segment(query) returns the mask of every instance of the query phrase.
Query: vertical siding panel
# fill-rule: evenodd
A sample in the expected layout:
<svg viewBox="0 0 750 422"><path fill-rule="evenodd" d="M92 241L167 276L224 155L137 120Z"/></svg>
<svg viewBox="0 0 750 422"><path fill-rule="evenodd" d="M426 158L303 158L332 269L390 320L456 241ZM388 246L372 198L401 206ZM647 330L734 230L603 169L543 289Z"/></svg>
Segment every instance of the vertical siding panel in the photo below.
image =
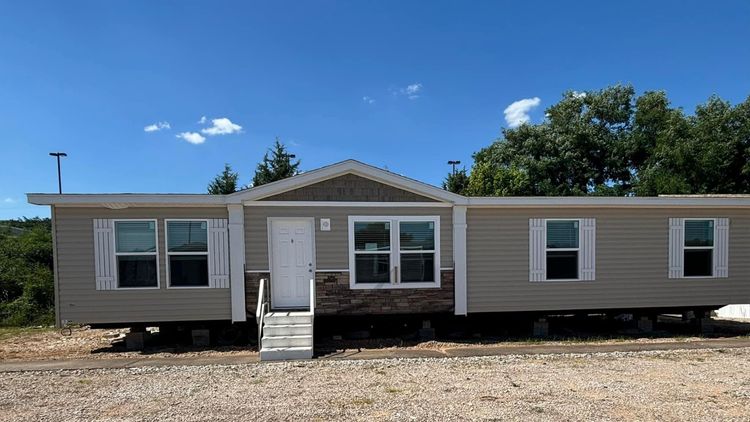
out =
<svg viewBox="0 0 750 422"><path fill-rule="evenodd" d="M546 276L546 236L544 219L532 219L529 219L529 281L543 281Z"/></svg>
<svg viewBox="0 0 750 422"><path fill-rule="evenodd" d="M684 234L684 218L669 218L669 278L681 278L683 271L683 256Z"/></svg>
<svg viewBox="0 0 750 422"><path fill-rule="evenodd" d="M582 280L595 280L596 243L596 220L593 218L583 218L581 222L582 241L581 245L581 265L580 272Z"/></svg>
<svg viewBox="0 0 750 422"><path fill-rule="evenodd" d="M729 237L729 218L716 218L716 232L714 262L714 276L718 278L728 278L728 259Z"/></svg>
<svg viewBox="0 0 750 422"><path fill-rule="evenodd" d="M95 274L95 282L97 290L110 290L114 289L115 280L114 273L114 263L112 262L115 258L112 247L113 239L113 225L111 220L107 219L93 219L94 235L94 252Z"/></svg>
<svg viewBox="0 0 750 422"><path fill-rule="evenodd" d="M209 219L209 228L211 243L209 253L209 286L213 288L229 288L229 263L227 225L227 219Z"/></svg>

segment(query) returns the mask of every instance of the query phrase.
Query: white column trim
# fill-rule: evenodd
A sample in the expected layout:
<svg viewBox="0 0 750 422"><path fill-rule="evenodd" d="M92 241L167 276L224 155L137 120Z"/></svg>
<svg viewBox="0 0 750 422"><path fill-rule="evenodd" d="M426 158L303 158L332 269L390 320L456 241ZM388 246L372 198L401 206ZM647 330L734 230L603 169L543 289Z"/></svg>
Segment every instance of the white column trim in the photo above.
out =
<svg viewBox="0 0 750 422"><path fill-rule="evenodd" d="M453 206L453 249L454 271L454 315L467 315L468 311L467 302L467 262L466 264L467 244L466 232L467 226L467 206Z"/></svg>
<svg viewBox="0 0 750 422"><path fill-rule="evenodd" d="M231 313L233 322L242 322L246 321L245 286L244 272L245 264L245 245L244 222L244 207L240 204L227 204L229 225L230 274Z"/></svg>

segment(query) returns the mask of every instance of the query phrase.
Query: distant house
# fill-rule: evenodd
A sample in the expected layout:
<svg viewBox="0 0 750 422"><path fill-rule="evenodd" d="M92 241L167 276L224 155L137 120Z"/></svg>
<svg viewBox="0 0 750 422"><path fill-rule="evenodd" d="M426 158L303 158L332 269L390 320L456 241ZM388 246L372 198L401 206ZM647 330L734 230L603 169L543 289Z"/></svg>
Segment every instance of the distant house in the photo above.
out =
<svg viewBox="0 0 750 422"><path fill-rule="evenodd" d="M28 194L29 203L52 206L55 259L56 316L58 324L128 325L188 321L261 322L263 358L307 357L312 353L313 315L466 314L515 312L626 311L641 313L696 311L702 313L733 303L750 303L750 198L722 197L466 197L350 159L280 181L227 195L179 194Z"/></svg>

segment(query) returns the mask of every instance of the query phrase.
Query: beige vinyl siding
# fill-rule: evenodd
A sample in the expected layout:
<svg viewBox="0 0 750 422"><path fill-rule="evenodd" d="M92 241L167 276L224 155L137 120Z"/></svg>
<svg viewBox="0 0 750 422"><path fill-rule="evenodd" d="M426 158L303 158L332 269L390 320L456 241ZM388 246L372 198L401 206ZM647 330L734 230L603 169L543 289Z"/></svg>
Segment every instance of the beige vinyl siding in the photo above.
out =
<svg viewBox="0 0 750 422"><path fill-rule="evenodd" d="M695 306L750 302L750 212L736 209L712 210L668 209L614 209L469 208L467 215L467 280L468 312L477 312L594 309ZM593 281L557 282L529 282L529 218L596 218L596 275ZM668 279L668 255L669 217L729 217L729 278Z"/></svg>
<svg viewBox="0 0 750 422"><path fill-rule="evenodd" d="M125 323L171 321L216 320L231 319L230 289L167 289L164 235L164 218L227 218L226 207L162 208L131 208L116 210L103 208L55 207L55 219L58 277L58 303L60 319L78 323ZM158 219L159 277L160 288L147 290L121 290L97 291L95 282L93 236L93 218L127 219L132 218L154 218Z"/></svg>
<svg viewBox="0 0 750 422"><path fill-rule="evenodd" d="M250 206L245 208L246 270L267 271L269 267L267 221L268 217L315 217L315 229L316 269L321 270L336 270L349 269L348 233L348 215L402 216L421 215L440 215L440 265L444 268L453 266L452 231L452 208L448 207L343 207L337 206L326 207ZM326 232L320 231L320 218L331 218L331 230Z"/></svg>

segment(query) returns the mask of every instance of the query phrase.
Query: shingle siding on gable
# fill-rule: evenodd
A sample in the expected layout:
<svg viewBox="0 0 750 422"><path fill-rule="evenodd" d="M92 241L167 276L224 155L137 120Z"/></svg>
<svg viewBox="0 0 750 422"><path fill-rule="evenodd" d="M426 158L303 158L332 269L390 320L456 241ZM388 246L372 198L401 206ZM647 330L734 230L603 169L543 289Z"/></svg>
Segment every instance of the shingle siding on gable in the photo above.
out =
<svg viewBox="0 0 750 422"><path fill-rule="evenodd" d="M262 201L341 201L364 202L437 202L433 199L401 189L352 174L348 174L262 199Z"/></svg>

